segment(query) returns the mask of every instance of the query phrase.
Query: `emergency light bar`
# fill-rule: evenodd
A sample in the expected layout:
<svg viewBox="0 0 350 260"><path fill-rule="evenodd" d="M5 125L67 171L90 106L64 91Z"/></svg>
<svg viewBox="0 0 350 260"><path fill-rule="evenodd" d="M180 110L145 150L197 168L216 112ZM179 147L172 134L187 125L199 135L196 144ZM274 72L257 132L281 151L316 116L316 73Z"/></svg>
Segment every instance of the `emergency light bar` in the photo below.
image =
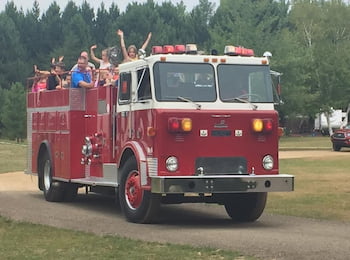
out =
<svg viewBox="0 0 350 260"><path fill-rule="evenodd" d="M249 49L242 47L237 47L229 45L230 46L225 46L224 53L225 55L232 56L254 56L254 51L253 49Z"/></svg>
<svg viewBox="0 0 350 260"><path fill-rule="evenodd" d="M186 53L189 54L197 54L197 48L196 44L187 44L186 47Z"/></svg>
<svg viewBox="0 0 350 260"><path fill-rule="evenodd" d="M186 51L185 45L175 45L175 50L174 50L176 54L184 54Z"/></svg>
<svg viewBox="0 0 350 260"><path fill-rule="evenodd" d="M173 45L165 45L163 48L163 54L170 54L174 53L175 48L174 47Z"/></svg>
<svg viewBox="0 0 350 260"><path fill-rule="evenodd" d="M174 45L155 46L152 47L152 55L161 54L185 54L183 53L190 54L197 54L197 48L196 44L187 44L186 46L184 45L178 45L172 46Z"/></svg>
<svg viewBox="0 0 350 260"><path fill-rule="evenodd" d="M161 46L153 46L152 49L152 55L158 54L162 54L163 50L163 47Z"/></svg>

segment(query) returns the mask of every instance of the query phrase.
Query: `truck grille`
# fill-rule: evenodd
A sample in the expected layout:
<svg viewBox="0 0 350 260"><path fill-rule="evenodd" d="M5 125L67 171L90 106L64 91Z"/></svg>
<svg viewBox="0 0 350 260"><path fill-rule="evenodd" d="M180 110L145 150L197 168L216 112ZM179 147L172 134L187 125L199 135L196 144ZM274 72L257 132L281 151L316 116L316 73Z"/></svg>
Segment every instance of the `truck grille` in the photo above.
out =
<svg viewBox="0 0 350 260"><path fill-rule="evenodd" d="M201 171L202 171L204 175L226 174L241 174L239 175L247 174L247 162L245 158L243 157L200 157L196 159L195 166L197 173L201 173Z"/></svg>

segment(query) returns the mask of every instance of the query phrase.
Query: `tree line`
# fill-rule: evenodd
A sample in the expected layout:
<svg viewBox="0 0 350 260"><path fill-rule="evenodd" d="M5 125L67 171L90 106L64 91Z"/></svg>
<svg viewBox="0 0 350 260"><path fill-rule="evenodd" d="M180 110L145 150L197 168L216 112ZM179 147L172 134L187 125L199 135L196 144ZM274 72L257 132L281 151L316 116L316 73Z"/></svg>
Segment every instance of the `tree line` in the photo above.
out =
<svg viewBox="0 0 350 260"><path fill-rule="evenodd" d="M79 7L71 0L62 10L56 2L52 3L46 11L41 11L38 2L34 2L32 9L25 11L19 8L12 2L8 2L0 15L0 137L21 138L25 137L25 94L28 77L33 76L33 64L37 64L40 69L49 69L51 57L65 56L64 61L67 68L71 68L80 52L84 50L88 51L91 45L98 44L97 54L106 47L119 46L119 40L115 31L120 28L124 31L127 45L134 44L139 48L149 31L153 34L147 53L153 45L196 43L202 51L210 53L211 49L217 49L221 55L225 45L239 45L254 49L257 56L261 56L266 50L272 53L271 68L282 73L282 96L284 104L277 107L282 122L300 115L312 117L319 111L329 112L331 107L345 109L350 102L350 19L350 7L346 2L339 0L296 0L292 1L282 0L222 0L217 8L210 0L200 0L198 5L188 12L184 3L174 4L169 1L159 4L151 0L141 4L134 2L129 4L123 13L114 2L108 9L102 2L96 11L85 1Z"/></svg>

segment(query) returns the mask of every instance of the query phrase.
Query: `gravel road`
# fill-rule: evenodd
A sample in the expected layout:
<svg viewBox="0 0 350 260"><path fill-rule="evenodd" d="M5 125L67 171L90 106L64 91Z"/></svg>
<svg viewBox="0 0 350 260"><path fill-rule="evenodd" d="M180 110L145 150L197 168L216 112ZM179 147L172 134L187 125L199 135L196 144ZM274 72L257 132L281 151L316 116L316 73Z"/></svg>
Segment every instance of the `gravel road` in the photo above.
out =
<svg viewBox="0 0 350 260"><path fill-rule="evenodd" d="M325 259L350 259L350 223L346 223L264 214L256 223L242 224L232 223L223 208L215 205L195 204L172 205L162 206L160 222L154 225L146 225L134 224L126 222L118 207L111 198L91 194L85 195L82 189L75 203L50 203L45 201L42 194L37 188L37 178L26 175L21 172L14 173L0 174L0 215L16 220L25 221L63 228L86 231L98 234L111 234L149 241L176 243L197 246L202 246L239 251L246 255L254 255L261 259L315 259L320 260ZM294 152L288 155L282 152L280 158L293 158L304 157L307 155ZM308 156L316 157L320 155L308 151ZM350 152L344 152L339 156L349 156ZM335 152L329 152L328 156L333 156Z"/></svg>

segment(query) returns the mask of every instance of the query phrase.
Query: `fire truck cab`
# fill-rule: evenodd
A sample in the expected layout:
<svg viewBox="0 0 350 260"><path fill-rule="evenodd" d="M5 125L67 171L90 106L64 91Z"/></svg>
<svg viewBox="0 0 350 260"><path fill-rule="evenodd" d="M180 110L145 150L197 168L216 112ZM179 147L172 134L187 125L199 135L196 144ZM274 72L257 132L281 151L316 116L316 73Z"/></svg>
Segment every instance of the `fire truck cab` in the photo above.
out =
<svg viewBox="0 0 350 260"><path fill-rule="evenodd" d="M38 175L38 186L48 201L70 201L75 198L79 187L85 187L92 192L109 192L115 194L128 221L139 223L148 223L156 220L160 204L205 202L223 204L229 216L236 221L254 221L259 218L265 207L268 192L293 191L295 178L291 175L280 174L278 164L278 114L274 108L274 91L272 86L268 59L264 57L254 57L252 50L230 46L225 49L225 55L198 55L190 44L187 49L183 46L153 46L153 55L132 62L120 64L118 85L88 89L75 88L28 93L28 173Z"/></svg>

